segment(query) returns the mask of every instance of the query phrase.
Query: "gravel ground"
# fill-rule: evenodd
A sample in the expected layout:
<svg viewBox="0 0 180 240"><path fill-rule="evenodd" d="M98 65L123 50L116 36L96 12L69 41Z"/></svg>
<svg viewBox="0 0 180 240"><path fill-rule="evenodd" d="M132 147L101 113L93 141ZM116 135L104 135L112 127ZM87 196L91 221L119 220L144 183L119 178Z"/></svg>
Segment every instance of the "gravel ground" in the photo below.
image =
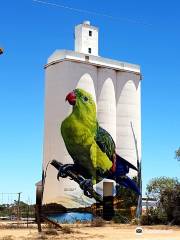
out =
<svg viewBox="0 0 180 240"><path fill-rule="evenodd" d="M37 231L36 226L32 226L28 229L24 227L16 228L13 226L11 227L4 225L0 227L0 240L24 240L49 239L54 240L58 239L73 240L115 240L135 240L139 239L154 240L161 240L159 239L168 240L180 240L180 227L155 226L147 226L143 227L143 235L137 235L135 231L136 226L120 224L107 224L101 227L93 227L89 225L85 224L75 224L73 225L64 225L62 230L58 231L53 229L43 228L43 231L40 235Z"/></svg>

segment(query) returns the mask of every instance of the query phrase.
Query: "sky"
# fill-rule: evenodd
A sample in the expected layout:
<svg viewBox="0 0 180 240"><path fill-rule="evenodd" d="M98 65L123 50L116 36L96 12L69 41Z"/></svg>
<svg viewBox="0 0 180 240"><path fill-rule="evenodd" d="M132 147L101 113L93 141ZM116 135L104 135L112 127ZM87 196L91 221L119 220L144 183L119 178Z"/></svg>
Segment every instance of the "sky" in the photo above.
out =
<svg viewBox="0 0 180 240"><path fill-rule="evenodd" d="M11 1L1 0L0 27L0 47L4 47L4 54L0 56L0 181L0 192L13 193L22 192L22 200L35 202L35 183L41 179L43 152L44 108L44 93L45 85L44 76L45 72L44 67L48 57L57 49L74 49L74 41L73 36L74 26L86 20L90 20L92 25L99 27L99 55L105 57L127 62L140 64L143 77L142 84L142 168L143 192L145 192L145 187L151 178L160 176L179 177L180 165L174 157L174 152L180 145L180 134L179 130L180 122L180 76L179 72L180 66L180 14L180 2L176 0L168 1L156 0L146 1L141 0L132 1L113 0L109 1L97 0L86 1L78 0L49 0L47 2L99 13L100 15L74 11L51 5L47 5L29 0L17 0ZM112 18L103 16L104 14L112 16Z"/></svg>

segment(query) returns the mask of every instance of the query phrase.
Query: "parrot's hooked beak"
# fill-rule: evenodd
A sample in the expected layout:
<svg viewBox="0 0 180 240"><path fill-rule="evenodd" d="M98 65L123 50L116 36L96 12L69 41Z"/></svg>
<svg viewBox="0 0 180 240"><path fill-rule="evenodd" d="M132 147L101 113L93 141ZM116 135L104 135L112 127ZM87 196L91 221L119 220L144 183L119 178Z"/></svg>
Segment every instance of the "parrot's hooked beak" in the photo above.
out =
<svg viewBox="0 0 180 240"><path fill-rule="evenodd" d="M76 96L74 91L71 92L67 95L65 100L69 102L70 105L75 105L76 103Z"/></svg>

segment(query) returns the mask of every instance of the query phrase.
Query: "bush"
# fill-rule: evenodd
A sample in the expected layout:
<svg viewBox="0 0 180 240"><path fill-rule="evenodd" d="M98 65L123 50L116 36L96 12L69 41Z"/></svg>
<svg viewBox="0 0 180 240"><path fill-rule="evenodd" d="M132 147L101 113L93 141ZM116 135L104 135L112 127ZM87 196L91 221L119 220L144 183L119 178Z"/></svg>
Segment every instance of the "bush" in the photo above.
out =
<svg viewBox="0 0 180 240"><path fill-rule="evenodd" d="M167 215L161 208L157 208L155 209L150 209L148 213L149 214L143 215L141 217L141 224L144 225L148 225L163 224L167 224Z"/></svg>
<svg viewBox="0 0 180 240"><path fill-rule="evenodd" d="M180 202L180 183L177 178L162 177L158 177L160 178L155 178L151 180L149 184L147 186L147 192L149 197L153 197L157 200L158 204L157 208L152 211L153 212L149 211L150 217L151 219L152 217L152 221L155 225L155 223L160 224L158 223L165 224L171 223L176 224L180 224L180 217L179 219L180 213Z"/></svg>
<svg viewBox="0 0 180 240"><path fill-rule="evenodd" d="M151 216L147 215L142 215L141 218L140 223L141 221L141 225L152 225L152 221Z"/></svg>
<svg viewBox="0 0 180 240"><path fill-rule="evenodd" d="M126 224L130 222L129 218L125 216L121 216L123 215L116 213L118 214L115 214L114 218L113 216L113 221L116 223L125 223Z"/></svg>
<svg viewBox="0 0 180 240"><path fill-rule="evenodd" d="M131 220L131 224L134 225L138 225L139 223L139 219L138 218L134 218Z"/></svg>

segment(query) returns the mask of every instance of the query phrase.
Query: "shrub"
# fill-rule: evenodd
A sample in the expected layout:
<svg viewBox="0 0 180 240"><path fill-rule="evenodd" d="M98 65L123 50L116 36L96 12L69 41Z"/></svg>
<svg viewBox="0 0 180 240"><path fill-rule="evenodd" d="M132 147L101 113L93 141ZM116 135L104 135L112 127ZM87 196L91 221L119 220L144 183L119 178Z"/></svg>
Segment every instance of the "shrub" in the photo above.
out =
<svg viewBox="0 0 180 240"><path fill-rule="evenodd" d="M118 213L114 215L116 216L113 217L113 221L116 223L126 223L126 224L130 222L128 218L128 217L122 215Z"/></svg>
<svg viewBox="0 0 180 240"><path fill-rule="evenodd" d="M139 223L139 219L138 218L134 218L131 220L131 224L136 225L140 224Z"/></svg>
<svg viewBox="0 0 180 240"><path fill-rule="evenodd" d="M165 211L162 210L164 209L158 208L154 209L150 209L148 213L149 214L143 215L141 217L141 223L142 225L146 225L163 224L167 224L167 215Z"/></svg>

